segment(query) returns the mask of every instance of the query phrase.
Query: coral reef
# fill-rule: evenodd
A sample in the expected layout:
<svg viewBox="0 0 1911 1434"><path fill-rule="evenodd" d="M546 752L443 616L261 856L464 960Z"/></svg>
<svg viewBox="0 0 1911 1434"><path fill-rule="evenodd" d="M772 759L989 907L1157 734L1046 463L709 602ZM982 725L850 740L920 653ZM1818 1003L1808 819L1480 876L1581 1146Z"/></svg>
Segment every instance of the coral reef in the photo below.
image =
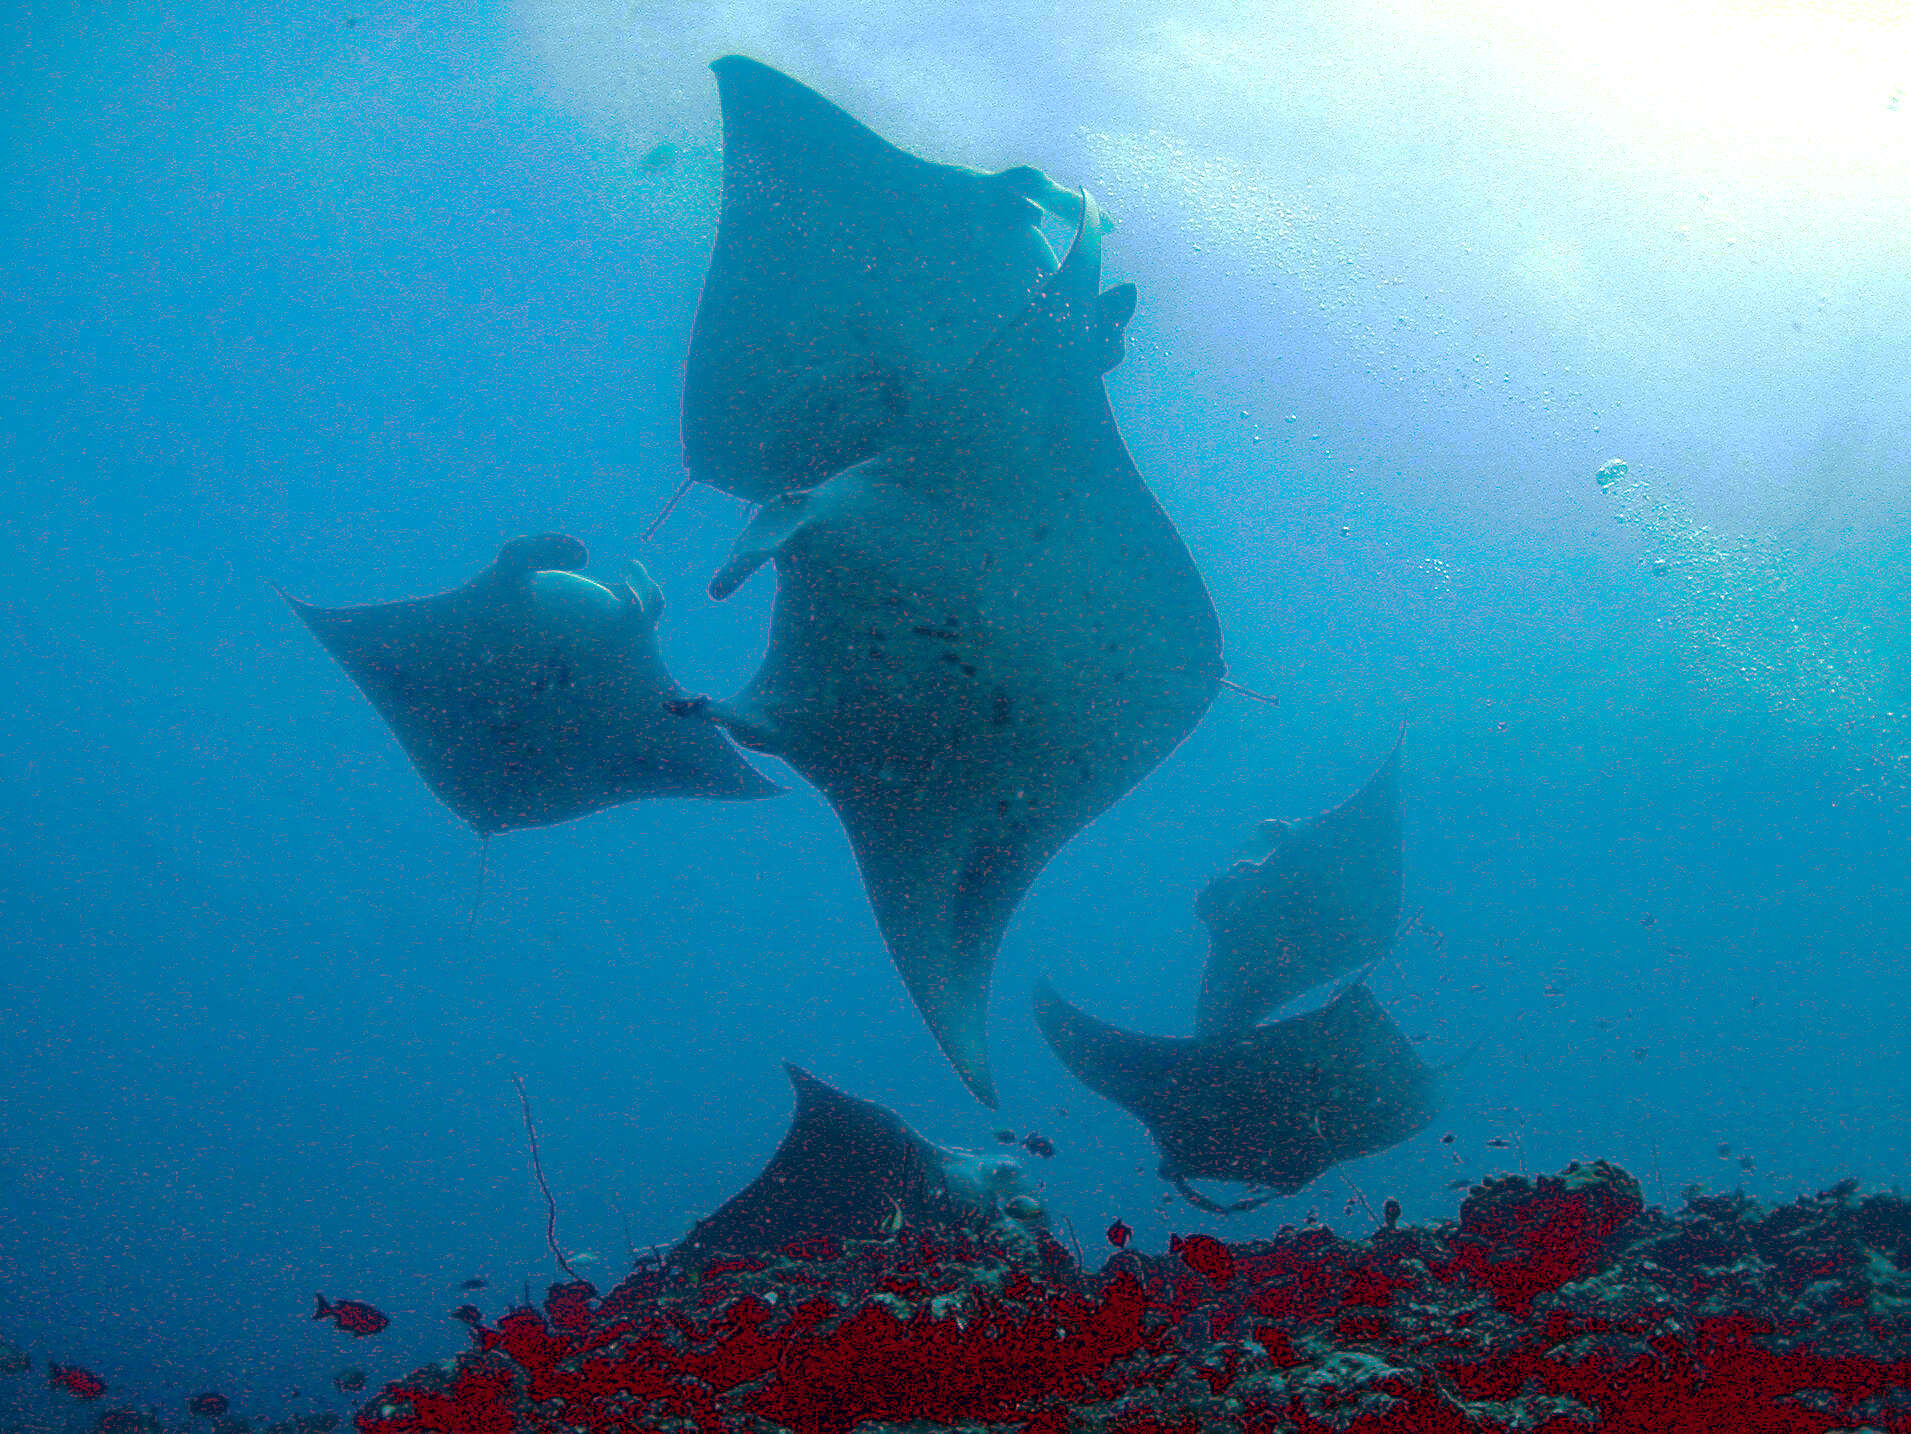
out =
<svg viewBox="0 0 1911 1434"><path fill-rule="evenodd" d="M1234 1245L1191 1235L1160 1256L1119 1248L1093 1273L1044 1231L1031 1251L981 1231L907 1229L880 1240L816 1240L771 1258L720 1257L694 1273L670 1267L637 1272L601 1298L583 1281L553 1286L543 1309L520 1308L476 1332L474 1349L388 1386L356 1419L362 1434L553 1434L569 1430L818 1431L1012 1427L1050 1434L1163 1434L1167 1431L1486 1431L1491 1434L1585 1431L1911 1431L1911 1200L1858 1193L1853 1183L1768 1211L1743 1196L1693 1196L1678 1214L1644 1210L1636 1180L1601 1161L1535 1179L1504 1177L1474 1188L1455 1223L1385 1226L1359 1241L1317 1227Z"/></svg>

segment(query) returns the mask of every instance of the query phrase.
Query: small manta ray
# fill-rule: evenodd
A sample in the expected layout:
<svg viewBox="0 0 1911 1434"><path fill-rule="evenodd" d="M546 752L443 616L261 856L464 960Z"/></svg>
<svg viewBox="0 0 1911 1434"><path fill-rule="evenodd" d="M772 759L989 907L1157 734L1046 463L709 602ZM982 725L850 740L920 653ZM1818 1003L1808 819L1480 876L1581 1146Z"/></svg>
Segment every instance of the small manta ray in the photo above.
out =
<svg viewBox="0 0 1911 1434"><path fill-rule="evenodd" d="M1366 785L1336 808L1303 822L1265 821L1228 870L1212 879L1196 901L1195 911L1210 929L1210 948L1196 1018L1198 1036L1216 1037L1252 1027L1272 1011L1307 990L1382 958L1394 942L1404 898L1403 847L1399 773L1400 740Z"/></svg>
<svg viewBox="0 0 1911 1434"><path fill-rule="evenodd" d="M689 476L756 504L810 486L890 445L928 396L947 384L1020 312L1057 263L1038 227L1043 211L1077 222L1082 200L1026 165L991 174L925 160L896 148L810 88L757 61L733 55L715 61L724 132L722 205L717 234L687 359L682 427Z"/></svg>
<svg viewBox="0 0 1911 1434"><path fill-rule="evenodd" d="M1044 980L1035 993L1036 1020L1051 1049L1078 1080L1146 1123L1161 1153L1159 1174L1199 1207L1217 1214L1255 1208L1271 1194L1220 1207L1186 1185L1191 1178L1247 1182L1282 1196L1293 1195L1334 1165L1395 1146L1431 1123L1444 1101L1445 1073L1425 1065L1363 984L1353 983L1316 1011L1213 1040L1155 1037L1128 1032L1090 1017L1063 999Z"/></svg>
<svg viewBox="0 0 1911 1434"><path fill-rule="evenodd" d="M332 1319L337 1328L358 1337L376 1335L389 1325L389 1317L365 1302L348 1299L329 1303L322 1294L316 1295L316 1309L312 1316L313 1320Z"/></svg>
<svg viewBox="0 0 1911 1434"><path fill-rule="evenodd" d="M783 1141L757 1178L694 1228L670 1253L669 1261L698 1270L714 1255L772 1255L816 1239L862 1238L899 1229L955 1221L967 1211L990 1208L1020 1193L1021 1171L1015 1161L1002 1156L980 1157L934 1145L885 1107L846 1094L787 1061L784 1068L796 1094L796 1108Z"/></svg>
<svg viewBox="0 0 1911 1434"><path fill-rule="evenodd" d="M334 609L317 608L286 596L287 602L380 713L431 790L481 836L564 821L641 797L760 798L781 790L749 767L721 734L674 716L669 708L684 695L664 666L656 637L663 593L637 563L615 591L580 575L588 554L577 539L555 534L515 538L483 573L459 589L422 599Z"/></svg>
<svg viewBox="0 0 1911 1434"><path fill-rule="evenodd" d="M78 1399L91 1400L102 1397L107 1387L105 1381L95 1373L82 1367L71 1365L65 1365L48 1361L48 1386L63 1389Z"/></svg>
<svg viewBox="0 0 1911 1434"><path fill-rule="evenodd" d="M986 1004L995 955L1016 906L1054 853L1157 766L1201 720L1224 678L1219 623L1189 552L1133 466L1111 414L1101 375L1119 361L1133 287L1099 292L1101 225L1088 196L1069 257L1024 312L910 423L894 447L810 491L768 501L741 535L710 591L721 600L773 558L779 582L768 652L752 683L731 701L701 706L744 745L782 758L823 793L843 821L892 960L943 1051L978 1100L995 1105L986 1047Z"/></svg>

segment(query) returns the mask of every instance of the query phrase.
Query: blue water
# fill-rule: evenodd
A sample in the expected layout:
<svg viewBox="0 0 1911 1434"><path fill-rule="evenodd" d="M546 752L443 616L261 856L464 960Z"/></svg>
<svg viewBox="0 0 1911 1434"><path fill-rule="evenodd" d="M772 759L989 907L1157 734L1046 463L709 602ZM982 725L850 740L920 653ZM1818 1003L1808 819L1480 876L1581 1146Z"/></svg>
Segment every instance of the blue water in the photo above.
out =
<svg viewBox="0 0 1911 1434"><path fill-rule="evenodd" d="M99 1371L116 1401L161 1407L208 1387L261 1416L324 1407L339 1367L386 1379L462 1347L456 1283L483 1274L487 1315L552 1277L511 1074L526 1077L567 1250L595 1250L600 1285L621 1273L626 1241L668 1243L755 1173L787 1120L783 1056L897 1110L932 1139L981 1147L998 1125L1048 1134L1059 1153L1032 1166L1085 1239L1120 1214L1149 1246L1197 1227L1242 1237L1393 1194L1413 1221L1452 1215L1458 1177L1607 1156L1673 1202L1690 1181L1783 1200L1851 1174L1889 1185L1911 1165L1906 817L1911 814L1911 385L1902 254L1911 124L1854 16L1830 7L1783 34L1731 33L1836 83L1771 117L1718 54L1690 49L1691 91L1653 88L1675 37L1635 34L1645 79L1618 88L1578 44L1481 19L1445 29L1406 6L1185 7L1143 27L1125 5L1075 12L864 6L209 4L38 7L0 19L0 471L0 693L0 1337L36 1355L32 1376L0 1383L0 1422L63 1428L40 1371L47 1356ZM638 554L667 590L666 653L689 688L730 692L753 670L773 594L763 578L721 608L702 596L742 512L703 490L646 546L639 535L678 478L677 389L719 197L713 57L733 49L782 66L919 151L992 168L1024 161L1091 188L1119 220L1106 260L1143 295L1112 401L1138 463L1203 566L1239 680L1279 695L1276 710L1226 697L1171 760L1060 855L1025 904L1001 953L991 1027L1000 1116L961 1090L888 965L835 817L808 788L759 804L646 803L494 842L481 919L466 930L478 848L267 584L336 604L442 590L471 576L516 532L575 532L606 568ZM1063 1075L1027 1018L1037 972L1103 1018L1175 1035L1189 1031L1205 941L1192 898L1257 819L1319 811L1361 782L1405 718L1408 903L1425 925L1375 981L1398 1020L1440 1058L1483 1040L1447 1117L1417 1139L1226 1226L1159 1199L1146 1133ZM362 1343L309 1319L313 1291L375 1302L394 1323Z"/></svg>

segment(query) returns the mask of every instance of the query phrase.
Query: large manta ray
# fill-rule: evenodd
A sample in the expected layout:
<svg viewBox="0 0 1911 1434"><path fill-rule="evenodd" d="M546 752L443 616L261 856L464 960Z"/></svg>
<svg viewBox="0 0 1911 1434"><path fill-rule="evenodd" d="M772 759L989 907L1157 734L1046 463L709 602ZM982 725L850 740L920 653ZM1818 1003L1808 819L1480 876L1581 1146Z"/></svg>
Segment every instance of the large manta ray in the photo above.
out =
<svg viewBox="0 0 1911 1434"><path fill-rule="evenodd" d="M906 430L892 448L811 490L766 503L710 589L721 599L772 557L780 582L767 655L743 693L707 710L746 745L779 756L822 791L844 822L892 958L941 1047L978 1099L995 1104L984 1034L993 957L1016 905L1048 860L1090 821L1144 777L1195 727L1224 675L1217 619L1188 551L1137 473L1117 430L1100 376L1118 361L1133 288L1098 293L1101 228L1088 196L1070 254L1039 295Z"/></svg>
<svg viewBox="0 0 1911 1434"><path fill-rule="evenodd" d="M1158 1037L1129 1032L1089 1017L1042 982L1035 993L1035 1019L1052 1049L1078 1080L1145 1123L1161 1153L1160 1173L1204 1209L1250 1209L1260 1198L1221 1208L1194 1193L1186 1183L1196 1178L1246 1182L1267 1188L1274 1195L1292 1195L1337 1163L1385 1150L1425 1128L1444 1104L1444 1073L1425 1065L1363 984L1356 982L1315 1012L1211 1040Z"/></svg>
<svg viewBox="0 0 1911 1434"><path fill-rule="evenodd" d="M945 1149L919 1135L891 1110L840 1091L787 1061L784 1067L796 1094L796 1109L782 1143L756 1179L693 1229L672 1251L671 1260L696 1265L718 1253L775 1254L792 1244L821 1237L869 1238L892 1222L914 1226L958 1221L974 1214L994 1215L1024 1188L1023 1172L1013 1159Z"/></svg>
<svg viewBox="0 0 1911 1434"><path fill-rule="evenodd" d="M928 396L953 379L1026 304L1056 261L1038 226L1044 209L1076 222L1081 200L1026 165L993 174L923 160L891 145L813 90L756 61L732 55L714 62L725 126L722 211L687 362L682 427L689 476L755 503L814 484L887 446Z"/></svg>
<svg viewBox="0 0 1911 1434"><path fill-rule="evenodd" d="M1210 948L1196 1019L1197 1034L1208 1038L1251 1027L1280 1005L1317 985L1381 959L1392 945L1400 918L1404 892L1399 767L1399 740L1365 786L1337 807L1304 822L1263 821L1231 867L1211 881L1197 900L1195 911L1210 929Z"/></svg>
<svg viewBox="0 0 1911 1434"><path fill-rule="evenodd" d="M539 535L510 541L490 567L459 589L420 599L327 610L281 595L376 708L432 791L482 836L517 828L556 823L640 797L758 798L780 791L751 768L719 732L673 717L669 709L685 696L663 665L655 629L663 607L662 591L634 561L616 592L578 574L588 559L583 544L565 535Z"/></svg>

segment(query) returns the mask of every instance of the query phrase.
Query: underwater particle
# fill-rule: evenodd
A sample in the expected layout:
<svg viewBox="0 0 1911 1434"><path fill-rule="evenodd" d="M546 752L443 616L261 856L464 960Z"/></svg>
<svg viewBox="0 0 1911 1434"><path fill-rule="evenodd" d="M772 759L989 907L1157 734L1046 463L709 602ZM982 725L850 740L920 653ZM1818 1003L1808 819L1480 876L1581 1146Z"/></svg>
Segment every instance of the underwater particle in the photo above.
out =
<svg viewBox="0 0 1911 1434"><path fill-rule="evenodd" d="M1131 1240L1133 1233L1132 1229L1120 1219L1116 1219L1106 1230L1106 1237L1109 1243L1118 1249L1125 1248Z"/></svg>
<svg viewBox="0 0 1911 1434"><path fill-rule="evenodd" d="M1297 414L1290 414L1285 417L1284 421L1288 424L1293 424L1297 422Z"/></svg>
<svg viewBox="0 0 1911 1434"><path fill-rule="evenodd" d="M4 1341L0 1341L0 1376L15 1376L27 1373L31 1368L31 1357L24 1351Z"/></svg>
<svg viewBox="0 0 1911 1434"><path fill-rule="evenodd" d="M1647 1058L1647 1048L1643 1047L1634 1047L1632 1053L1633 1057L1635 1061L1642 1062Z"/></svg>
<svg viewBox="0 0 1911 1434"><path fill-rule="evenodd" d="M679 153L677 146L671 142L665 141L655 145L638 160L639 168L648 173L661 173L674 167L678 161Z"/></svg>
<svg viewBox="0 0 1911 1434"><path fill-rule="evenodd" d="M1599 486L1603 490L1609 489L1616 483L1623 480L1628 476L1629 466L1624 459L1613 458L1599 468L1595 476Z"/></svg>
<svg viewBox="0 0 1911 1434"><path fill-rule="evenodd" d="M195 1417L210 1418L224 1415L229 1410L229 1402L225 1396L216 1392L204 1392L190 1397L187 1402L188 1412Z"/></svg>
<svg viewBox="0 0 1911 1434"><path fill-rule="evenodd" d="M1343 524L1340 528L1340 535L1346 537L1350 535L1350 525Z"/></svg>
<svg viewBox="0 0 1911 1434"><path fill-rule="evenodd" d="M1008 1129L999 1129L994 1132L994 1138L998 1143L1007 1144L1014 1144L1017 1138L1013 1131Z"/></svg>
<svg viewBox="0 0 1911 1434"><path fill-rule="evenodd" d="M1021 1142L1023 1148L1035 1156L1045 1159L1053 1158L1056 1149L1048 1138L1032 1131Z"/></svg>
<svg viewBox="0 0 1911 1434"><path fill-rule="evenodd" d="M388 1326L389 1318L370 1305L363 1302L349 1299L330 1304L322 1294L315 1295L316 1307L313 1320L332 1319L339 1330L361 1337L377 1334Z"/></svg>
<svg viewBox="0 0 1911 1434"><path fill-rule="evenodd" d="M1402 1213L1402 1207L1397 1198L1389 1197L1383 1204L1383 1216L1386 1227L1391 1230L1396 1228Z"/></svg>

